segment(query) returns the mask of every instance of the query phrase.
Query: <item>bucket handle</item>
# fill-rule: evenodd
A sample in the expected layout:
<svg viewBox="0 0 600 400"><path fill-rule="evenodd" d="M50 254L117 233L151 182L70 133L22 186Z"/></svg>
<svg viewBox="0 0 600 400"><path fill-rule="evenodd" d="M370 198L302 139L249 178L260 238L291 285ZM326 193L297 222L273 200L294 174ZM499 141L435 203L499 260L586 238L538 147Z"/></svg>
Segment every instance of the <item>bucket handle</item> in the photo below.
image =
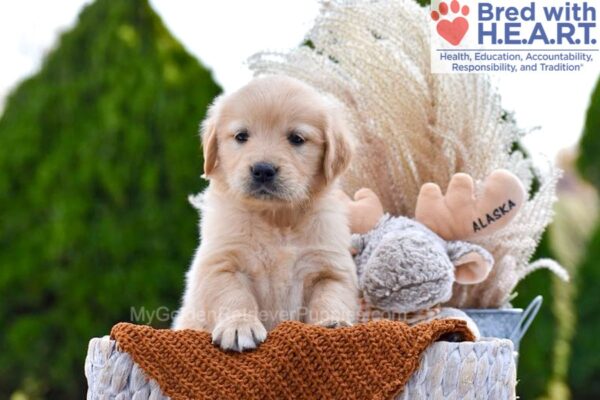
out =
<svg viewBox="0 0 600 400"><path fill-rule="evenodd" d="M510 338L514 343L518 343L526 333L537 314L541 306L543 301L543 297L541 295L537 295L525 309L519 322L511 334Z"/></svg>

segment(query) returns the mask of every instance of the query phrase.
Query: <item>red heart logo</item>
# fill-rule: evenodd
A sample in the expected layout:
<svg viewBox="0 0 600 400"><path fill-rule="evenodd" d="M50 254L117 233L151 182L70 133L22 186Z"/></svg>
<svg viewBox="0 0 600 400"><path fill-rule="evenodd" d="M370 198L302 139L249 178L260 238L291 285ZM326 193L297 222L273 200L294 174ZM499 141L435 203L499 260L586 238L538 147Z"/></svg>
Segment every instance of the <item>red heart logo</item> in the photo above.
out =
<svg viewBox="0 0 600 400"><path fill-rule="evenodd" d="M463 38L467 31L469 26L468 22L465 18L461 17L457 17L451 22L448 20L443 20L438 22L436 27L438 32L440 36L450 43L455 46L459 44Z"/></svg>

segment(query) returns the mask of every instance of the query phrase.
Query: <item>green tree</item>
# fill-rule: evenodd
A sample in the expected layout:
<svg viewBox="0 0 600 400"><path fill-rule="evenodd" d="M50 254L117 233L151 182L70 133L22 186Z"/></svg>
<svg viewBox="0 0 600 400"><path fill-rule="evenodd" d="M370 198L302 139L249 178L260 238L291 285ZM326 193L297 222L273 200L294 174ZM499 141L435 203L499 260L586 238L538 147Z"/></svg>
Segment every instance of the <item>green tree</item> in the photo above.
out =
<svg viewBox="0 0 600 400"><path fill-rule="evenodd" d="M600 226L598 226L590 241L587 256L579 267L579 280L578 295L576 304L577 318L577 326L575 332L575 338L573 342L572 356L569 374L571 390L575 399L600 399L600 344L598 340L598 334L600 330L600 299L597 293L597 287L600 280Z"/></svg>
<svg viewBox="0 0 600 400"><path fill-rule="evenodd" d="M533 273L520 282L516 289L517 296L513 302L514 307L525 308L536 295L543 295L544 303L529 330L522 340L520 346L520 352L518 360L518 378L517 393L524 399L535 399L545 394L551 374L552 349L556 334L555 318L552 312L552 277L550 271L542 270ZM532 259L545 258L555 258L549 243L547 231L543 236L535 255Z"/></svg>
<svg viewBox="0 0 600 400"><path fill-rule="evenodd" d="M0 398L7 398L17 390L32 398L82 398L85 390L83 363L89 338L107 334L114 322L131 320L130 307L176 309L182 292L184 275L198 240L196 212L187 204L186 196L205 187L200 178L202 162L197 126L209 102L221 91L209 73L173 38L145 0L98 0L83 10L74 29L62 35L56 48L47 56L39 73L23 82L8 98L0 125ZM166 326L170 321L155 321L154 326Z"/></svg>
<svg viewBox="0 0 600 400"><path fill-rule="evenodd" d="M585 257L578 268L578 283L576 307L577 315L577 324L573 345L571 365L569 377L573 397L579 399L595 399L600 398L600 343L597 336L600 331L600 298L597 293L597 287L600 280L600 225L597 225L595 231L590 240ZM577 163L581 174L594 185L596 189L600 189L600 159L598 155L600 148L600 79L593 93L589 108L587 112L586 122L582 138L579 146L580 156Z"/></svg>
<svg viewBox="0 0 600 400"><path fill-rule="evenodd" d="M600 160L597 155L600 154L600 80L599 80L593 93L586 117L586 121L582 137L580 141L579 148L580 155L578 160L577 165L583 177L592 183L596 188L600 188Z"/></svg>

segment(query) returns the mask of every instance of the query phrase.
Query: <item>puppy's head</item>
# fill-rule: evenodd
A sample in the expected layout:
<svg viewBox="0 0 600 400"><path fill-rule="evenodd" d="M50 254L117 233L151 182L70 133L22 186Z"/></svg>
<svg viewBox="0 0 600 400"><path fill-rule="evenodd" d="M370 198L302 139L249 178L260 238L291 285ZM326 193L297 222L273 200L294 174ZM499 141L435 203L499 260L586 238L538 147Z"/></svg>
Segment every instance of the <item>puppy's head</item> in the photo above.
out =
<svg viewBox="0 0 600 400"><path fill-rule="evenodd" d="M208 111L208 116L201 126L205 160L204 169L205 176L218 184L232 195L249 202L294 204L305 202L341 174L348 166L352 152L349 134L340 108L322 96L314 89L294 79L274 76L256 79L236 92L217 98Z"/></svg>

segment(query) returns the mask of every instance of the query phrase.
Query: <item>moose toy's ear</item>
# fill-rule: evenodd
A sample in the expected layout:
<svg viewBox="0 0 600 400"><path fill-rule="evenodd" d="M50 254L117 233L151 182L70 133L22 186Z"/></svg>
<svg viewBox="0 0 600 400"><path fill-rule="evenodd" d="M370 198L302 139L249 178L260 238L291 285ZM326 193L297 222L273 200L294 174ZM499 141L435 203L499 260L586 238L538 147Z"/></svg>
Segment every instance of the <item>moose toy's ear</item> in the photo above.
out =
<svg viewBox="0 0 600 400"><path fill-rule="evenodd" d="M373 229L384 215L383 207L377 195L371 189L365 188L360 188L355 194L353 200L341 190L337 190L336 194L342 201L346 205L348 213L348 220L351 233L356 234L364 234Z"/></svg>
<svg viewBox="0 0 600 400"><path fill-rule="evenodd" d="M513 220L519 210L526 200L526 192L519 178L508 170L499 169L492 172L484 181L481 194L476 197L473 179L468 174L458 173L453 176L448 184L445 195L436 183L427 183L423 185L418 196L415 214L415 219L422 223L446 240L466 240L489 235L501 229Z"/></svg>
<svg viewBox="0 0 600 400"><path fill-rule="evenodd" d="M493 265L494 261L492 255L486 250L480 246L466 242L456 241L448 242L447 247L448 254L455 267L455 281L462 284L475 284L484 281L487 277Z"/></svg>
<svg viewBox="0 0 600 400"><path fill-rule="evenodd" d="M206 117L201 125L201 136L203 148L204 166L203 178L208 178L216 167L217 163L218 148L217 137L217 129L216 129L219 111L223 98L223 96L218 96L209 108Z"/></svg>

